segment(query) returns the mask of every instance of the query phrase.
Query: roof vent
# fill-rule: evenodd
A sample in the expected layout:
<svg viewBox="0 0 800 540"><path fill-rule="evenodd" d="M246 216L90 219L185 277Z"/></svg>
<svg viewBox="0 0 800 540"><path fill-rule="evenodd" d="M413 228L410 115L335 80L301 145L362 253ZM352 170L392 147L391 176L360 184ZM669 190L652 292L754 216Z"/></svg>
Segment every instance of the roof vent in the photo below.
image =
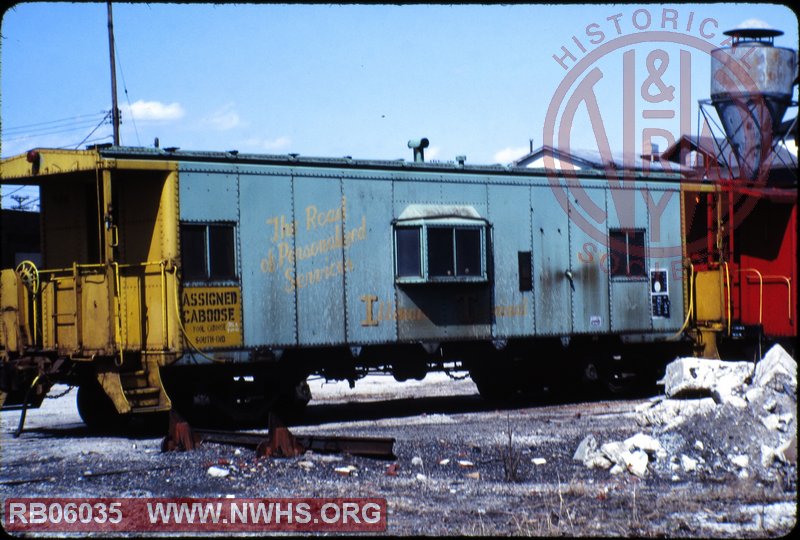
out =
<svg viewBox="0 0 800 540"><path fill-rule="evenodd" d="M429 146L429 140L426 138L419 139L413 139L408 141L408 147L413 149L414 162L424 162L424 154L423 150Z"/></svg>

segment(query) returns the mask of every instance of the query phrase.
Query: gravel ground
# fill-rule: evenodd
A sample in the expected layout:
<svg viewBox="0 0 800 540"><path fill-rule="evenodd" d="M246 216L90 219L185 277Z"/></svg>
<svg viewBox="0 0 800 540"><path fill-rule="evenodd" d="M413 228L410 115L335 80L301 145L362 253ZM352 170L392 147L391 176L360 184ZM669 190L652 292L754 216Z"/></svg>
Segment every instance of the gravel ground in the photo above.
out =
<svg viewBox="0 0 800 540"><path fill-rule="evenodd" d="M314 397L303 425L292 426L292 433L394 437L396 461L353 456L308 453L296 458L256 460L252 449L209 443L190 453L160 453L161 435L142 428L127 435L92 435L82 424L75 408L75 391L29 412L24 434L18 439L11 438L20 414L11 410L0 415L0 491L4 498L25 496L112 497L382 497L388 500L388 535L506 535L760 537L785 535L795 527L797 494L796 467L774 468L766 474L749 474L709 463L692 472L674 469L675 456L695 450L697 432L713 436L713 431L675 432L665 439L668 456L653 456L645 477L584 466L572 457L581 440L591 432L599 442L620 441L637 433L654 434L652 427L645 430L636 423L636 409L649 399L548 404L519 403L499 410L482 401L470 379L454 381L442 374L431 374L423 381L396 383L391 377L369 376L350 390L345 383L325 384L309 381ZM229 471L227 477L212 478L207 471L213 465ZM334 469L352 465L350 475L338 474ZM396 466L396 476L386 473ZM55 386L53 395L65 389Z"/></svg>

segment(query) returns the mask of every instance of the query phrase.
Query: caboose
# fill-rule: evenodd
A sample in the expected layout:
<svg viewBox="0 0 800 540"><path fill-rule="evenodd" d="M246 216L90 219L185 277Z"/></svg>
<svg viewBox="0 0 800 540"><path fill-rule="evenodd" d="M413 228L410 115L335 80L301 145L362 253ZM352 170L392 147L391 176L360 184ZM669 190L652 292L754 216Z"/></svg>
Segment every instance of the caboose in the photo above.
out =
<svg viewBox="0 0 800 540"><path fill-rule="evenodd" d="M306 403L308 374L353 381L372 369L390 371L397 379L422 378L427 371L456 361L469 370L483 396L497 397L543 384L618 376L617 364L656 368L690 347L680 332L693 329L707 341L717 337L697 324L717 316L733 329L724 336L743 332L740 318L753 312L730 302L731 286L719 277L734 270L702 254L707 244L689 254L685 240L717 236L724 211L722 187L694 182L679 172L651 169L627 182L610 182L606 171L581 170L579 176L555 177L543 170L414 161L376 161L122 147L98 147L82 151L38 149L3 161L3 182L39 185L41 206L41 269L29 261L2 271L2 379L7 402L37 404L54 381L77 385L79 410L86 423L97 425L120 421L120 414L168 410L174 400L179 409L223 411L234 418L258 418L271 409ZM606 220L587 226L590 205L605 211ZM791 250L795 240L788 226L779 250ZM775 219L767 208L749 219ZM785 207L794 220L796 202Z"/></svg>

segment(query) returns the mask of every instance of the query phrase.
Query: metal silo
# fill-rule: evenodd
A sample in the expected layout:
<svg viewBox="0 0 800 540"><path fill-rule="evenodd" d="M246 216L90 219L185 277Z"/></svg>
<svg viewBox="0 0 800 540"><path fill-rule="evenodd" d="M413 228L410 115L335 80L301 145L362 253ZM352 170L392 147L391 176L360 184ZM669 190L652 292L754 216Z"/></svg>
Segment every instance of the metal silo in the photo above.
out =
<svg viewBox="0 0 800 540"><path fill-rule="evenodd" d="M744 28L724 32L732 38L732 46L713 50L711 68L711 98L739 165L739 175L742 180L752 181L758 178L760 169L768 158L777 129L792 99L792 88L797 76L797 51L772 45L774 37L782 35L783 31L760 28Z"/></svg>

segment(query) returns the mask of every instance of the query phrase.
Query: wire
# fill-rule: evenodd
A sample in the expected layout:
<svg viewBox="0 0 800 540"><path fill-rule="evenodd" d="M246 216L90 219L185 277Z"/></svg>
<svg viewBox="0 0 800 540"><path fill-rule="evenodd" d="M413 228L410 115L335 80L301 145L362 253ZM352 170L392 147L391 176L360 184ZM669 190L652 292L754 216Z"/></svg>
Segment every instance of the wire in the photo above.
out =
<svg viewBox="0 0 800 540"><path fill-rule="evenodd" d="M75 149L76 149L80 146L95 133L95 131L101 127L106 121L106 119L110 118L111 112L110 110L107 114L100 122L82 141L76 145L75 144Z"/></svg>
<svg viewBox="0 0 800 540"><path fill-rule="evenodd" d="M72 117L47 121L34 123L25 125L21 125L2 129L5 133L17 131L28 131L32 129L36 130L38 126L43 126L61 123L67 124L76 120L85 119L94 119L102 115L108 114L104 111L100 111L102 112L75 116ZM94 123L94 120L90 121Z"/></svg>
<svg viewBox="0 0 800 540"><path fill-rule="evenodd" d="M114 44L116 59L119 65L119 70L122 77L123 83L123 87L127 103L128 101L129 111L132 111L132 105L131 105L122 65L118 49L116 40L115 39ZM141 146L141 142L139 136L138 129L135 122L134 116L131 112L131 121L133 124L136 135L138 145Z"/></svg>

